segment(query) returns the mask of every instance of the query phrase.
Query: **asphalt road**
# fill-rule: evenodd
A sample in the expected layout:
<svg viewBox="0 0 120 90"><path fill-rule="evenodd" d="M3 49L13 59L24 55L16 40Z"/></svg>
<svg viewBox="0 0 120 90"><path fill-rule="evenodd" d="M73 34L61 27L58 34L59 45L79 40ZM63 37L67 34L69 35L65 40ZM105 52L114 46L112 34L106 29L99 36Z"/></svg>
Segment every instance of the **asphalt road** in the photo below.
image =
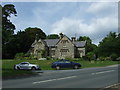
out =
<svg viewBox="0 0 120 90"><path fill-rule="evenodd" d="M39 75L31 77L16 79L3 80L2 84L2 88L102 88L115 84L119 83L118 82L118 66L116 65L112 65L114 66L101 67L93 68L89 68L73 70L51 70L43 71L43 73L41 73L38 70Z"/></svg>

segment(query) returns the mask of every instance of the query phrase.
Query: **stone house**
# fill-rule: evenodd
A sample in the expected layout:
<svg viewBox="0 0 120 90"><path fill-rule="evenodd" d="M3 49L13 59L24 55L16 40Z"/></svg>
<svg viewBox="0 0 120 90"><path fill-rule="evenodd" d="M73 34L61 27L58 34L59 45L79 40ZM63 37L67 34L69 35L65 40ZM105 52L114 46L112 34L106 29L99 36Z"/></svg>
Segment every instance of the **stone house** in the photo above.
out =
<svg viewBox="0 0 120 90"><path fill-rule="evenodd" d="M69 38L65 35L61 36L60 35L60 39L47 39L43 40L39 39L40 40L35 40L33 44L32 43L31 48L29 52L33 55L37 57L38 58L42 58L42 57L44 53L44 57L48 57L47 56L49 57L62 59L65 58L79 58L85 56L85 48L86 42L84 41L77 41L75 37L70 38L72 39Z"/></svg>

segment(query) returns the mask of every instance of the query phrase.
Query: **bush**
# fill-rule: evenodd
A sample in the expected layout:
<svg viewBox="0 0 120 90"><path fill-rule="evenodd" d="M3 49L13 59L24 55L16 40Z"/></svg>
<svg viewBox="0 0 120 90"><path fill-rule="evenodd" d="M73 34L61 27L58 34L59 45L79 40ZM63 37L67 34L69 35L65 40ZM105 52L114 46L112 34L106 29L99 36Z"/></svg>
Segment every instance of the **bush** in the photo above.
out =
<svg viewBox="0 0 120 90"><path fill-rule="evenodd" d="M120 61L120 57L119 57L115 60Z"/></svg>
<svg viewBox="0 0 120 90"><path fill-rule="evenodd" d="M100 59L98 60L104 61L105 59L106 58L102 56L98 58Z"/></svg>
<svg viewBox="0 0 120 90"><path fill-rule="evenodd" d="M23 53L18 53L15 55L15 59L20 60L22 60L24 58L25 54Z"/></svg>
<svg viewBox="0 0 120 90"><path fill-rule="evenodd" d="M111 60L115 61L117 58L118 57L117 54L114 53L110 55L111 59Z"/></svg>
<svg viewBox="0 0 120 90"><path fill-rule="evenodd" d="M92 60L94 60L95 59L94 54L95 56L94 52L88 52L86 56L89 61Z"/></svg>
<svg viewBox="0 0 120 90"><path fill-rule="evenodd" d="M23 54L25 53L18 53L15 55L15 59L20 60L24 60L22 59L29 60L37 59L37 57L33 55L28 54L30 53Z"/></svg>
<svg viewBox="0 0 120 90"><path fill-rule="evenodd" d="M47 60L51 60L51 57L47 56L46 58Z"/></svg>
<svg viewBox="0 0 120 90"><path fill-rule="evenodd" d="M105 60L111 60L111 57L105 57Z"/></svg>

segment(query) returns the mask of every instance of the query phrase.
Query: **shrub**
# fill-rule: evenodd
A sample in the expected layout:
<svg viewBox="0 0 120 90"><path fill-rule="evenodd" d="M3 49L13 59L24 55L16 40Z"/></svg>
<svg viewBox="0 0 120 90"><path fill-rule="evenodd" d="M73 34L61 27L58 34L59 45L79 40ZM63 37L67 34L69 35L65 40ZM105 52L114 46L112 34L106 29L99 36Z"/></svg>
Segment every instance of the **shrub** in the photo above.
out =
<svg viewBox="0 0 120 90"><path fill-rule="evenodd" d="M115 60L120 61L120 57L119 57Z"/></svg>
<svg viewBox="0 0 120 90"><path fill-rule="evenodd" d="M68 60L72 61L73 59L69 57L65 57L66 60Z"/></svg>
<svg viewBox="0 0 120 90"><path fill-rule="evenodd" d="M24 58L25 54L23 53L18 53L15 55L15 59L20 60L22 60Z"/></svg>
<svg viewBox="0 0 120 90"><path fill-rule="evenodd" d="M102 56L98 58L100 59L98 60L104 61L105 59L106 58Z"/></svg>
<svg viewBox="0 0 120 90"><path fill-rule="evenodd" d="M46 58L47 60L51 60L51 57L47 56Z"/></svg>
<svg viewBox="0 0 120 90"><path fill-rule="evenodd" d="M111 60L111 57L105 57L105 60Z"/></svg>
<svg viewBox="0 0 120 90"><path fill-rule="evenodd" d="M117 54L114 53L110 55L111 59L111 60L115 61L117 58L118 57Z"/></svg>
<svg viewBox="0 0 120 90"><path fill-rule="evenodd" d="M86 56L88 60L92 60L95 59L94 56L95 54L92 52L88 52Z"/></svg>

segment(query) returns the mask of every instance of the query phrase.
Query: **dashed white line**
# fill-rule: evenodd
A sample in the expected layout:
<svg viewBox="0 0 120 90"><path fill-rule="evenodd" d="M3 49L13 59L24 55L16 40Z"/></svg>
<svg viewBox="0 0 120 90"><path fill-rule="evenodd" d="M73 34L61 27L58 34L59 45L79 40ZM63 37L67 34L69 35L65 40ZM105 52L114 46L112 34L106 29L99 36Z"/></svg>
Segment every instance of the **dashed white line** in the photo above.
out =
<svg viewBox="0 0 120 90"><path fill-rule="evenodd" d="M94 73L92 73L92 75L99 74L107 73L108 72L112 72L116 70L108 70L110 71L105 71Z"/></svg>
<svg viewBox="0 0 120 90"><path fill-rule="evenodd" d="M41 81L33 82L32 84L42 83L47 82L58 80L69 79L70 78L74 78L78 76L71 76L69 77L60 78L56 79L53 79Z"/></svg>

